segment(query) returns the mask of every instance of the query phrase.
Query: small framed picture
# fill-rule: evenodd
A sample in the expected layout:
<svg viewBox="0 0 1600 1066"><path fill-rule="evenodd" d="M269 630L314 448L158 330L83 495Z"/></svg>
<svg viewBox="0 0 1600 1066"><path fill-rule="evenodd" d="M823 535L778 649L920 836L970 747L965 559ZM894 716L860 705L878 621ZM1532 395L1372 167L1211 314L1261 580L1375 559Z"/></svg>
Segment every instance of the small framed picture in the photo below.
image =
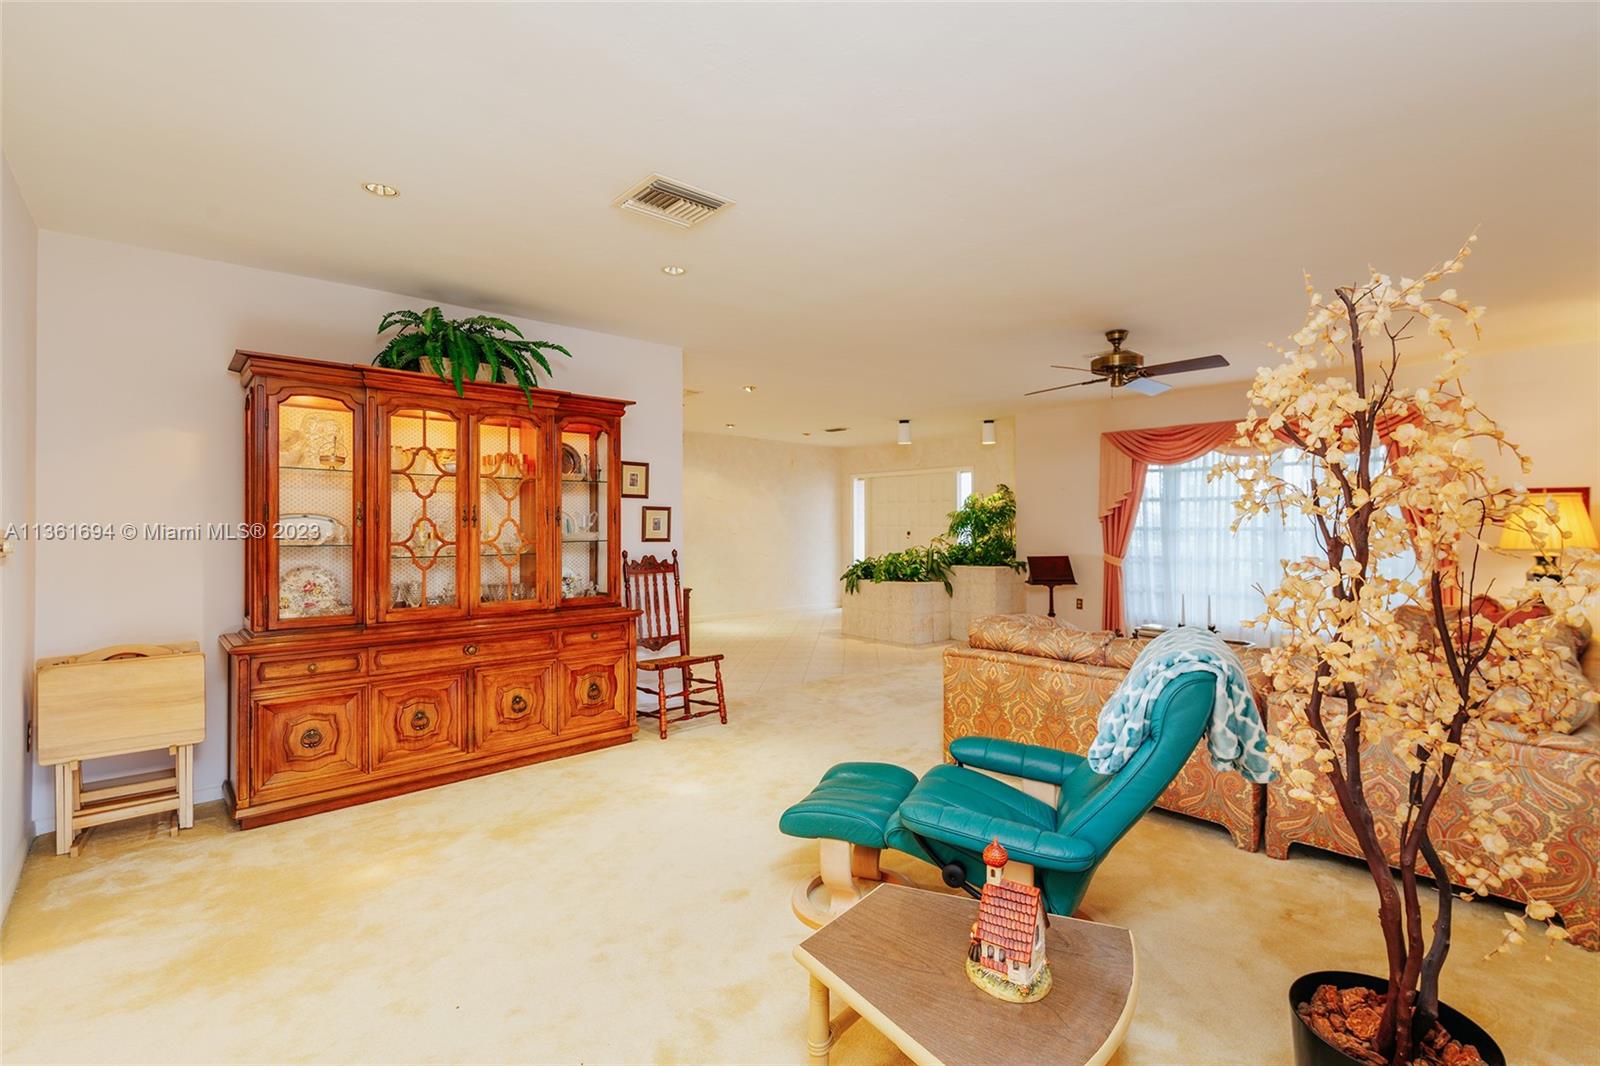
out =
<svg viewBox="0 0 1600 1066"><path fill-rule="evenodd" d="M641 540L647 542L662 542L671 540L671 508L664 506L646 506L641 509L642 519L642 527Z"/></svg>
<svg viewBox="0 0 1600 1066"><path fill-rule="evenodd" d="M621 466L621 496L625 498L647 498L649 494L649 463L622 461Z"/></svg>

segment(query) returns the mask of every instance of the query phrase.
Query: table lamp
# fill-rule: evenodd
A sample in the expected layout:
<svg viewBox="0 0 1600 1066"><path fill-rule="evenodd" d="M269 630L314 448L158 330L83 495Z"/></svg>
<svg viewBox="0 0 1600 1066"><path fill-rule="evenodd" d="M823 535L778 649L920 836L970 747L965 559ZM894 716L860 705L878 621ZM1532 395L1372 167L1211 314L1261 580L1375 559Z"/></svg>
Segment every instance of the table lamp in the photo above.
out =
<svg viewBox="0 0 1600 1066"><path fill-rule="evenodd" d="M1535 552L1535 564L1528 574L1529 580L1562 580L1559 558L1563 549L1600 547L1589 513L1589 490L1585 488L1530 489L1527 501L1509 517L1502 530L1498 547L1505 550Z"/></svg>

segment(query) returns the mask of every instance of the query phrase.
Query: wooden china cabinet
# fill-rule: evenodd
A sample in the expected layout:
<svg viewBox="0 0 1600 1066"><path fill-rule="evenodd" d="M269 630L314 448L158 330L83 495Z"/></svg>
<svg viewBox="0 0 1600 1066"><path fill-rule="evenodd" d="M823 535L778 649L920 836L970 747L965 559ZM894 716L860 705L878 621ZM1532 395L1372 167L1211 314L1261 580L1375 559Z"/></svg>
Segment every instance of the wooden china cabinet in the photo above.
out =
<svg viewBox="0 0 1600 1066"><path fill-rule="evenodd" d="M230 659L230 781L233 816L247 828L627 741L635 734L635 612L620 606L619 429L628 402L536 389L531 403L516 386L472 383L461 394L431 375L240 351L230 364L245 388L246 524L258 527L246 542L246 628L220 640Z"/></svg>

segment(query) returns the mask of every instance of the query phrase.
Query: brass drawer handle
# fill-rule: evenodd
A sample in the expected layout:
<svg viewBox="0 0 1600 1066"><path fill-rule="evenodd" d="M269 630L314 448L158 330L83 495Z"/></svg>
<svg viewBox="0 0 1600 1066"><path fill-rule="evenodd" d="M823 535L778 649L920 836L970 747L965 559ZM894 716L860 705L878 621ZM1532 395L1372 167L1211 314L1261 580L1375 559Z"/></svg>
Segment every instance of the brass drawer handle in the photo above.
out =
<svg viewBox="0 0 1600 1066"><path fill-rule="evenodd" d="M302 748L308 750L313 750L320 746L323 740L323 735L320 729L314 727L308 729L301 734L299 743Z"/></svg>
<svg viewBox="0 0 1600 1066"><path fill-rule="evenodd" d="M308 673L315 674L318 670L318 663L308 663L306 668Z"/></svg>
<svg viewBox="0 0 1600 1066"><path fill-rule="evenodd" d="M475 655L478 651L478 646L474 643L469 643L463 647L463 653L469 656Z"/></svg>
<svg viewBox="0 0 1600 1066"><path fill-rule="evenodd" d="M590 635L592 640L598 640L601 635L599 631L592 631Z"/></svg>
<svg viewBox="0 0 1600 1066"><path fill-rule="evenodd" d="M602 690L600 685L597 681L591 680L588 686L586 696L586 702L593 703L600 701L602 697Z"/></svg>
<svg viewBox="0 0 1600 1066"><path fill-rule="evenodd" d="M411 717L410 723L413 730L417 732L423 732L428 729L431 721L429 713L421 709L417 709Z"/></svg>
<svg viewBox="0 0 1600 1066"><path fill-rule="evenodd" d="M517 714L521 714L527 710L528 704L528 700L520 693L513 696L510 702L510 709Z"/></svg>

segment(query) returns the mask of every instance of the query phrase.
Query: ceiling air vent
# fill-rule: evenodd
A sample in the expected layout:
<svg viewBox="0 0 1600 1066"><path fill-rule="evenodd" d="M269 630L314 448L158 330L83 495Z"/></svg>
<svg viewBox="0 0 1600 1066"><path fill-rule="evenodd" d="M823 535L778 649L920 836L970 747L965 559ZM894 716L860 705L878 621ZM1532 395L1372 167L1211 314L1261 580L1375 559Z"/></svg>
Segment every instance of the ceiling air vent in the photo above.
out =
<svg viewBox="0 0 1600 1066"><path fill-rule="evenodd" d="M720 210L731 205L732 201L667 178L655 173L615 201L615 205L686 228L696 225Z"/></svg>
<svg viewBox="0 0 1600 1066"><path fill-rule="evenodd" d="M824 433L839 433L848 431L849 427L837 426L835 427L828 427L824 429Z"/></svg>

